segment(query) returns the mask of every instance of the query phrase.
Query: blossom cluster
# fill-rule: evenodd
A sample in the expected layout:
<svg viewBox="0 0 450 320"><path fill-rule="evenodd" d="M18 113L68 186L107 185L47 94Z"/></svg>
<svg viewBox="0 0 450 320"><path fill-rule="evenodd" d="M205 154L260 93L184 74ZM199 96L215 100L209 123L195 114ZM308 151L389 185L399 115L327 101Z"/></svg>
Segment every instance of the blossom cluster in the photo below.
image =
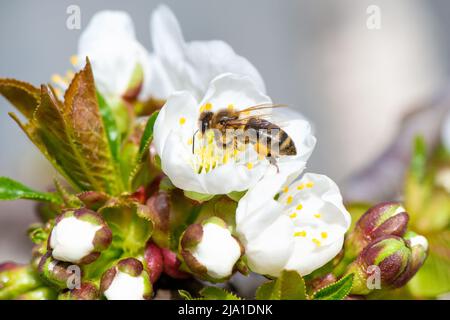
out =
<svg viewBox="0 0 450 320"><path fill-rule="evenodd" d="M331 264L343 269L336 276L344 276L348 273L362 275L365 271L356 270L369 255L364 248L376 245L385 236L394 236L402 255L401 284L410 279L423 262L427 248L425 238L403 239L406 233L381 233L366 244L356 231L351 235L355 246L345 249L353 255L340 255L351 220L336 182L324 175L304 171L316 143L311 124L306 118L291 108L275 104L267 94L264 81L254 66L223 41L185 41L176 18L166 6L160 6L152 14L150 26L154 52L150 53L137 41L131 19L125 12L106 11L95 14L80 38L79 49L73 63L78 72L67 77L54 76L55 87L43 87L40 91L18 82L3 84L2 94L14 104L18 102L15 89L40 101L32 113L16 105L19 110L31 119L29 126L22 126L33 141L49 158L70 185L67 191L58 181L56 193L35 194L27 197L49 202L39 208L44 224L29 231L31 238L36 243L31 264L26 270L18 267L4 268L9 274L36 271L40 278L29 287L17 289L10 282L11 291L36 292L42 297L55 298L43 288L51 287L60 299L151 299L159 278L187 279L193 277L213 283L228 281L236 271L247 275L250 271L272 278L282 278L291 271L305 278ZM79 287L69 288L70 275L66 272L74 264L82 270ZM61 126L45 127L45 122L60 120L55 114L62 116ZM66 138L70 138L55 152L54 145ZM411 257L413 248L418 248L416 261ZM414 269L403 270L415 261ZM346 266L338 266L343 256ZM367 214L373 223L373 214Z"/></svg>

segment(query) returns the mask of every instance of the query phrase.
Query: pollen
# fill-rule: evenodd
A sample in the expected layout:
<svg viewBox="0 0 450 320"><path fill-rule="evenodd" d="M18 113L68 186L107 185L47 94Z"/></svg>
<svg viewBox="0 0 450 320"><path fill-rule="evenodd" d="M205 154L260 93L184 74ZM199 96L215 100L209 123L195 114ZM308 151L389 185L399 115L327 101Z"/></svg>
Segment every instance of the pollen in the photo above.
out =
<svg viewBox="0 0 450 320"><path fill-rule="evenodd" d="M250 171L253 167L253 163L250 162L246 164L247 167Z"/></svg>
<svg viewBox="0 0 450 320"><path fill-rule="evenodd" d="M229 104L227 107L227 108L229 111L233 111L234 109L234 105L233 104Z"/></svg>
<svg viewBox="0 0 450 320"><path fill-rule="evenodd" d="M295 213L290 214L289 217L293 219L297 217L297 213L293 212Z"/></svg>
<svg viewBox="0 0 450 320"><path fill-rule="evenodd" d="M292 196L288 196L287 200L287 204L291 204L293 200L293 197Z"/></svg>
<svg viewBox="0 0 450 320"><path fill-rule="evenodd" d="M70 58L70 63L74 66L78 65L78 56L74 55L73 54Z"/></svg>
<svg viewBox="0 0 450 320"><path fill-rule="evenodd" d="M319 213L315 214L314 213L314 217L320 219L321 218L321 214Z"/></svg>
<svg viewBox="0 0 450 320"><path fill-rule="evenodd" d="M70 81L75 75L73 71L69 70L66 72L66 79Z"/></svg>
<svg viewBox="0 0 450 320"><path fill-rule="evenodd" d="M310 182L306 183L306 185L307 188L311 188L315 185L314 184L313 182Z"/></svg>
<svg viewBox="0 0 450 320"><path fill-rule="evenodd" d="M51 81L57 84L64 83L64 81L62 77L58 74L53 74L51 77Z"/></svg>
<svg viewBox="0 0 450 320"><path fill-rule="evenodd" d="M304 184L300 184L297 188L299 190L305 189L304 188Z"/></svg>
<svg viewBox="0 0 450 320"><path fill-rule="evenodd" d="M326 239L328 236L327 232L321 232L321 237L324 239Z"/></svg>
<svg viewBox="0 0 450 320"><path fill-rule="evenodd" d="M289 191L289 187L287 186L283 188L283 192L286 193Z"/></svg>
<svg viewBox="0 0 450 320"><path fill-rule="evenodd" d="M59 97L62 96L62 92L61 89L57 88L54 88L54 90L55 94Z"/></svg>
<svg viewBox="0 0 450 320"><path fill-rule="evenodd" d="M303 209L303 205L301 204L299 204L296 208L296 210L302 210Z"/></svg>
<svg viewBox="0 0 450 320"><path fill-rule="evenodd" d="M199 111L202 112L206 111L210 111L212 108L212 104L210 103L206 103L201 106Z"/></svg>
<svg viewBox="0 0 450 320"><path fill-rule="evenodd" d="M314 238L313 237L312 242L318 246L319 248L321 245L321 243L318 239Z"/></svg>
<svg viewBox="0 0 450 320"><path fill-rule="evenodd" d="M295 232L294 235L294 237L306 237L307 233L306 235L306 231L298 231L300 232Z"/></svg>
<svg viewBox="0 0 450 320"><path fill-rule="evenodd" d="M179 120L179 124L182 125L184 125L186 121L187 120L183 117L182 116Z"/></svg>
<svg viewBox="0 0 450 320"><path fill-rule="evenodd" d="M191 138L189 138L187 142L188 145L192 145L193 143L193 139Z"/></svg>

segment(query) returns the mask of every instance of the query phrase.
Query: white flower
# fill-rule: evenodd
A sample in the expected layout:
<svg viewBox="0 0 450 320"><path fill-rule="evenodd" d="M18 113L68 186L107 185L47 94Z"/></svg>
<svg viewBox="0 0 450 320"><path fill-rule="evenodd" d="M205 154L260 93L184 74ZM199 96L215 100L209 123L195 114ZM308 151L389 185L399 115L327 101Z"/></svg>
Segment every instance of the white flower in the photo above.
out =
<svg viewBox="0 0 450 320"><path fill-rule="evenodd" d="M136 38L133 23L131 19L127 13L122 11L100 11L94 15L79 39L78 52L79 63L83 63L86 56L89 58L92 66L97 88L109 101L120 98L128 89L134 73L139 66L145 72L151 72L150 60L150 56L146 49L140 44ZM151 80L149 74L144 73L142 88L140 94L140 98L144 99L149 97L149 86Z"/></svg>
<svg viewBox="0 0 450 320"><path fill-rule="evenodd" d="M299 180L293 181L298 173L268 175L249 191L239 202L236 214L237 231L240 239L244 246L250 269L258 273L274 276L278 276L282 270L295 270L304 276L323 266L339 253L342 247L345 233L350 225L351 217L343 205L341 196L337 185L330 179L323 175L307 173Z"/></svg>
<svg viewBox="0 0 450 320"><path fill-rule="evenodd" d="M151 31L154 54L152 68L154 68L154 76L152 80L152 93L156 98L165 99L176 90L188 90L198 99L202 98L211 80L221 74L227 72L250 76L260 91L265 92L264 82L255 67L246 59L236 54L228 44L219 40L185 42L177 19L168 7L161 5L152 13L151 24Z"/></svg>
<svg viewBox="0 0 450 320"><path fill-rule="evenodd" d="M56 260L77 263L87 264L92 262L97 259L101 251L106 249L110 244L112 240L112 235L110 230L100 215L87 209L79 209L75 211L68 211L57 217L55 225L52 230L49 243L52 250L52 255Z"/></svg>
<svg viewBox="0 0 450 320"><path fill-rule="evenodd" d="M203 235L199 244L193 249L192 254L197 261L206 267L208 276L218 279L225 278L231 275L235 264L241 256L241 249L237 240L233 237L228 229L213 223L208 223L203 226Z"/></svg>
<svg viewBox="0 0 450 320"><path fill-rule="evenodd" d="M204 97L199 101L188 91L177 92L170 96L159 114L154 127L154 146L161 159L162 169L175 186L184 190L207 194L225 194L235 191L241 191L246 190L260 180L269 169L277 170L267 159L257 154L252 144L241 145L238 149L234 148L219 148L213 136L214 132L206 132L204 136L199 131L199 116L204 111L214 112L230 109L236 111L240 111L253 106L271 104L270 98L260 91L249 77L232 74L224 74L215 78L211 83ZM247 118L253 115L262 114L272 122L280 126L291 137L296 149L296 155L279 157L277 165L280 171L298 170L303 168L315 144L315 139L311 132L311 128L308 122L295 113L271 113L271 109L263 109L242 116Z"/></svg>

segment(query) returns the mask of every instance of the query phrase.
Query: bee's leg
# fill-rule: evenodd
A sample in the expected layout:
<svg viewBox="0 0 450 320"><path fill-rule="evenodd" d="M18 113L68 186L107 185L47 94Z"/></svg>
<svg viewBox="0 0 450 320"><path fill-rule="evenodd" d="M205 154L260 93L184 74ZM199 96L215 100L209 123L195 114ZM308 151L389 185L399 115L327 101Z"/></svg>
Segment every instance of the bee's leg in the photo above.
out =
<svg viewBox="0 0 450 320"><path fill-rule="evenodd" d="M277 162L275 157L271 155L268 155L267 159L268 159L270 164L275 166L277 170L277 173L281 172L279 170L279 166L278 168Z"/></svg>

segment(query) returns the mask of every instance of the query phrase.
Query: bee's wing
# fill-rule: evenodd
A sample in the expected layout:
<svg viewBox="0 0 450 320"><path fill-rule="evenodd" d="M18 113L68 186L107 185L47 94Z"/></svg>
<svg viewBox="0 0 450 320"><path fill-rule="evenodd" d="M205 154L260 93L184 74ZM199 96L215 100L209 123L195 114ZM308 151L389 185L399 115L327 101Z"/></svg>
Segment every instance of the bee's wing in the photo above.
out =
<svg viewBox="0 0 450 320"><path fill-rule="evenodd" d="M288 106L284 104L280 104L264 103L266 104L262 104L249 107L242 110L236 111L238 114L250 112L265 109L270 109L282 107L286 107Z"/></svg>

